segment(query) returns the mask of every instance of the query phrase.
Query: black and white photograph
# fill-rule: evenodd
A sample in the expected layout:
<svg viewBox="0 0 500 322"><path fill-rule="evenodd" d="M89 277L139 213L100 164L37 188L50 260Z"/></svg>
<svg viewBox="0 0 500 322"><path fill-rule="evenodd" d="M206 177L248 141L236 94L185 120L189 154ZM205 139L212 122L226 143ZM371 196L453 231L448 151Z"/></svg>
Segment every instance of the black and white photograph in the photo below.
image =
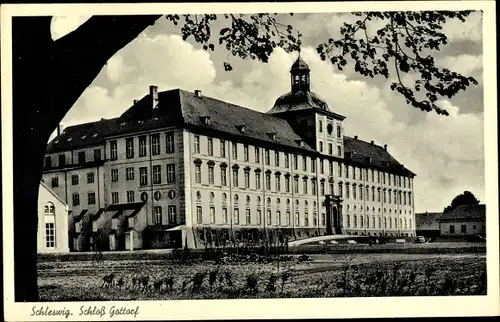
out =
<svg viewBox="0 0 500 322"><path fill-rule="evenodd" d="M438 316L455 315L494 315L499 314L497 124L495 3L491 1L399 1L382 3L360 1L312 3L200 3L104 5L2 5L2 160L4 268L4 300L7 320L84 320L186 318Z"/></svg>

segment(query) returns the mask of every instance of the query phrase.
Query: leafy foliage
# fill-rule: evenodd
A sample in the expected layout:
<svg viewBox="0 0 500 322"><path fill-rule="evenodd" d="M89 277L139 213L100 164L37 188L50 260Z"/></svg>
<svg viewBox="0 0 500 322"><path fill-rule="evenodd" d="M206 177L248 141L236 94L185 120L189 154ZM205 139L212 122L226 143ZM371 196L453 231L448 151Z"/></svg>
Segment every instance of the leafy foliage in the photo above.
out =
<svg viewBox="0 0 500 322"><path fill-rule="evenodd" d="M444 210L443 212L449 212L456 208L457 207L462 205L471 206L477 206L480 202L474 195L474 194L468 191L463 191L465 192L459 195L458 195L452 200L451 205L447 206Z"/></svg>
<svg viewBox="0 0 500 322"><path fill-rule="evenodd" d="M448 116L448 111L436 105L439 97L451 98L460 91L465 90L472 84L479 84L473 77L467 77L436 65L434 54L448 44L448 38L442 31L444 23L452 19L458 19L464 23L472 11L420 11L418 12L363 12L351 13L360 18L354 23L344 23L340 31L342 36L338 39L331 38L317 46L317 51L322 60L328 60L340 71L346 69L351 61L355 72L366 77L373 78L377 76L388 79L394 74L396 79L391 83L390 88L403 96L408 104L427 112L432 111ZM280 23L277 18L277 14L259 13L250 15L223 14L223 18L229 22L218 31L218 44L228 52L227 59L222 63L226 71L231 71L233 67L229 61L229 55L245 59L249 58L266 63L274 49L278 47L288 52L300 50L302 34L290 25ZM178 15L167 15L166 19L177 25L182 22L181 32L184 41L191 37L206 50L215 51L214 36L210 23L222 17L212 14L184 15L183 19ZM386 23L372 35L368 35L369 26L381 21ZM410 81L403 81L403 74L408 74Z"/></svg>

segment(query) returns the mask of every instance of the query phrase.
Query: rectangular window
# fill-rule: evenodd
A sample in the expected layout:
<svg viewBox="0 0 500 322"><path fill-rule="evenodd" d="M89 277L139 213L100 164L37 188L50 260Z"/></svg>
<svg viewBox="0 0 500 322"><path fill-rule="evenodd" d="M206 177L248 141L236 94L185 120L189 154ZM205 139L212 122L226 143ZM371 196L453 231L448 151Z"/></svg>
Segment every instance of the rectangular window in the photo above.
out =
<svg viewBox="0 0 500 322"><path fill-rule="evenodd" d="M208 154L209 156L213 156L213 140L212 138L208 138L207 148L208 150Z"/></svg>
<svg viewBox="0 0 500 322"><path fill-rule="evenodd" d="M155 206L154 209L154 225L162 225L162 207L160 206Z"/></svg>
<svg viewBox="0 0 500 322"><path fill-rule="evenodd" d="M342 149L340 145L337 145L337 155L341 157L342 155Z"/></svg>
<svg viewBox="0 0 500 322"><path fill-rule="evenodd" d="M220 157L225 158L226 156L226 147L225 140L220 140Z"/></svg>
<svg viewBox="0 0 500 322"><path fill-rule="evenodd" d="M147 137L145 136L140 136L139 139L139 157L145 157L147 154L147 146L146 141L147 143Z"/></svg>
<svg viewBox="0 0 500 322"><path fill-rule="evenodd" d="M78 175L72 175L71 177L72 181L72 185L78 185L79 183L79 179Z"/></svg>
<svg viewBox="0 0 500 322"><path fill-rule="evenodd" d="M291 226L291 214L288 210L286 213L286 221L285 225L287 226Z"/></svg>
<svg viewBox="0 0 500 322"><path fill-rule="evenodd" d="M309 226L309 217L307 211L304 216L304 226L307 226L305 227Z"/></svg>
<svg viewBox="0 0 500 322"><path fill-rule="evenodd" d="M290 191L290 179L287 175L285 178L285 189L286 193L289 193Z"/></svg>
<svg viewBox="0 0 500 322"><path fill-rule="evenodd" d="M135 195L134 191L127 191L127 201L128 203L132 203L135 202Z"/></svg>
<svg viewBox="0 0 500 322"><path fill-rule="evenodd" d="M196 214L197 222L198 224L202 224L202 208L201 206L197 206L196 210Z"/></svg>
<svg viewBox="0 0 500 322"><path fill-rule="evenodd" d="M244 175L245 187L245 188L249 188L250 186L250 173L249 171L245 171Z"/></svg>
<svg viewBox="0 0 500 322"><path fill-rule="evenodd" d="M224 207L222 209L222 220L224 224L227 224L228 222L228 216L227 209L228 208Z"/></svg>
<svg viewBox="0 0 500 322"><path fill-rule="evenodd" d="M176 222L176 206L174 205L169 205L168 208L168 220L169 224L175 224Z"/></svg>
<svg viewBox="0 0 500 322"><path fill-rule="evenodd" d="M51 186L54 188L59 186L59 182L58 177L53 177L51 181Z"/></svg>
<svg viewBox="0 0 500 322"><path fill-rule="evenodd" d="M319 129L319 132L322 133L323 131L323 124L321 120L319 120L319 126L318 124Z"/></svg>
<svg viewBox="0 0 500 322"><path fill-rule="evenodd" d="M275 151L275 166L278 167L280 166L280 162L279 151Z"/></svg>
<svg viewBox="0 0 500 322"><path fill-rule="evenodd" d="M117 160L117 142L116 140L112 140L111 142L110 140L110 160Z"/></svg>
<svg viewBox="0 0 500 322"><path fill-rule="evenodd" d="M196 164L195 167L195 182L197 183L201 183L201 164Z"/></svg>
<svg viewBox="0 0 500 322"><path fill-rule="evenodd" d="M237 143L233 142L232 145L232 158L236 160L237 158L238 160L237 149Z"/></svg>
<svg viewBox="0 0 500 322"><path fill-rule="evenodd" d="M295 193L299 193L299 184L298 177L294 177L294 191Z"/></svg>
<svg viewBox="0 0 500 322"><path fill-rule="evenodd" d="M166 165L167 173L167 183L174 183L176 179L175 168L175 164L168 164Z"/></svg>
<svg viewBox="0 0 500 322"><path fill-rule="evenodd" d="M303 179L303 194L307 194L308 192L308 190L307 179Z"/></svg>
<svg viewBox="0 0 500 322"><path fill-rule="evenodd" d="M311 182L311 186L312 194L315 195L316 195L316 180L312 180Z"/></svg>
<svg viewBox="0 0 500 322"><path fill-rule="evenodd" d="M90 184L94 183L95 178L94 173L95 172L91 172L87 173L87 183Z"/></svg>
<svg viewBox="0 0 500 322"><path fill-rule="evenodd" d="M288 168L289 168L289 154L287 153L286 152L284 157L285 163L285 167Z"/></svg>
<svg viewBox="0 0 500 322"><path fill-rule="evenodd" d="M270 225L268 226L272 225L272 217L271 210L268 209L267 212L267 225Z"/></svg>
<svg viewBox="0 0 500 322"><path fill-rule="evenodd" d="M324 181L321 181L320 184L320 195L323 196L325 195L325 185Z"/></svg>
<svg viewBox="0 0 500 322"><path fill-rule="evenodd" d="M328 153L329 155L333 155L333 145L334 144L330 143L328 145Z"/></svg>
<svg viewBox="0 0 500 322"><path fill-rule="evenodd" d="M257 225L261 225L262 223L261 211L259 208L257 211Z"/></svg>
<svg viewBox="0 0 500 322"><path fill-rule="evenodd" d="M270 173L266 173L266 185L265 189L269 191L270 189L271 191L271 175Z"/></svg>
<svg viewBox="0 0 500 322"><path fill-rule="evenodd" d="M353 167L352 175L352 179L355 180L356 174L356 167Z"/></svg>
<svg viewBox="0 0 500 322"><path fill-rule="evenodd" d="M247 162L249 161L249 149L248 145L245 144L244 147L244 161Z"/></svg>
<svg viewBox="0 0 500 322"><path fill-rule="evenodd" d="M339 163L338 166L338 177L342 177L342 164Z"/></svg>
<svg viewBox="0 0 500 322"><path fill-rule="evenodd" d="M151 154L154 155L159 155L160 153L160 135L158 134L155 134L151 135Z"/></svg>
<svg viewBox="0 0 500 322"><path fill-rule="evenodd" d="M209 165L208 168L208 178L209 184L214 184L214 167L213 165Z"/></svg>
<svg viewBox="0 0 500 322"><path fill-rule="evenodd" d="M349 199L350 197L350 190L348 184L346 184L346 190L345 188L346 195L346 199Z"/></svg>
<svg viewBox="0 0 500 322"><path fill-rule="evenodd" d="M465 234L466 232L467 234L467 229L466 225L461 225L461 233Z"/></svg>
<svg viewBox="0 0 500 322"><path fill-rule="evenodd" d="M333 183L329 183L330 194L332 194L333 196L334 192L334 184Z"/></svg>
<svg viewBox="0 0 500 322"><path fill-rule="evenodd" d="M347 164L345 167L345 178L348 179L349 177L349 167Z"/></svg>
<svg viewBox="0 0 500 322"><path fill-rule="evenodd" d="M276 224L277 226L281 226L281 213L282 212L278 211L276 213Z"/></svg>
<svg viewBox="0 0 500 322"><path fill-rule="evenodd" d="M455 232L455 226L453 225L451 225L450 224L449 229L450 234L454 234Z"/></svg>
<svg viewBox="0 0 500 322"><path fill-rule="evenodd" d="M153 168L153 184L161 184L161 165L154 165Z"/></svg>
<svg viewBox="0 0 500 322"><path fill-rule="evenodd" d="M255 148L255 163L260 163L260 148L256 147Z"/></svg>
<svg viewBox="0 0 500 322"><path fill-rule="evenodd" d="M127 167L126 170L126 180L129 181L134 180L134 168L132 167Z"/></svg>
<svg viewBox="0 0 500 322"><path fill-rule="evenodd" d="M111 169L111 181L114 182L118 182L118 169Z"/></svg>
<svg viewBox="0 0 500 322"><path fill-rule="evenodd" d="M45 225L46 230L45 231L45 235L46 247L49 248L55 248L55 223L53 222L47 222Z"/></svg>
<svg viewBox="0 0 500 322"><path fill-rule="evenodd" d="M316 172L316 159L311 159L311 172L314 173Z"/></svg>
<svg viewBox="0 0 500 322"><path fill-rule="evenodd" d="M266 165L270 165L270 151L267 149L265 149L265 163Z"/></svg>
<svg viewBox="0 0 500 322"><path fill-rule="evenodd" d="M64 154L60 154L62 155L59 155L58 160L58 164L61 168L62 167L66 165L66 159Z"/></svg>
<svg viewBox="0 0 500 322"><path fill-rule="evenodd" d="M260 189L261 187L261 183L260 178L261 180L260 173L261 172L256 172L255 176L256 182L256 189Z"/></svg>
<svg viewBox="0 0 500 322"><path fill-rule="evenodd" d="M239 180L238 179L238 169L233 169L233 185L234 187L238 187Z"/></svg>
<svg viewBox="0 0 500 322"><path fill-rule="evenodd" d="M322 152L323 152L323 142L321 141L319 141L319 151Z"/></svg>
<svg viewBox="0 0 500 322"><path fill-rule="evenodd" d="M215 223L215 207L210 207L210 223L213 224Z"/></svg>
<svg viewBox="0 0 500 322"><path fill-rule="evenodd" d="M141 167L140 169L139 167L140 175L140 185L143 186L147 185L148 183L147 167Z"/></svg>
<svg viewBox="0 0 500 322"><path fill-rule="evenodd" d="M174 153L175 151L174 134L173 132L169 132L171 133L166 133L166 153L169 154ZM175 208L174 209L175 211Z"/></svg>
<svg viewBox="0 0 500 322"><path fill-rule="evenodd" d="M296 212L295 215L295 226L300 226L300 221L299 212Z"/></svg>
<svg viewBox="0 0 500 322"><path fill-rule="evenodd" d="M95 193L93 192L88 192L88 204L91 205L95 204L96 202L95 197Z"/></svg>
<svg viewBox="0 0 500 322"><path fill-rule="evenodd" d="M251 213L250 209L246 209L246 224L249 225L251 224Z"/></svg>
<svg viewBox="0 0 500 322"><path fill-rule="evenodd" d="M118 204L119 202L119 196L118 192L112 192L112 204Z"/></svg>
<svg viewBox="0 0 500 322"><path fill-rule="evenodd" d="M276 192L280 192L281 190L280 176L278 175L276 175L275 178L275 182Z"/></svg>
<svg viewBox="0 0 500 322"><path fill-rule="evenodd" d="M307 171L307 160L306 156L302 156L302 159L303 171Z"/></svg>
<svg viewBox="0 0 500 322"><path fill-rule="evenodd" d="M81 166L81 164L85 164L86 160L86 155L84 151L80 152L78 152L78 162Z"/></svg>
<svg viewBox="0 0 500 322"><path fill-rule="evenodd" d="M126 141L126 157L127 159L134 158L134 143L133 138L127 138Z"/></svg>
<svg viewBox="0 0 500 322"><path fill-rule="evenodd" d="M199 154L200 152L200 137L197 135L195 135L194 138L194 153Z"/></svg>
<svg viewBox="0 0 500 322"><path fill-rule="evenodd" d="M339 126L337 126L337 138L340 138L341 136L341 127Z"/></svg>
<svg viewBox="0 0 500 322"><path fill-rule="evenodd" d="M94 161L100 161L101 159L101 150L99 149L94 149Z"/></svg>
<svg viewBox="0 0 500 322"><path fill-rule="evenodd" d="M237 226L239 223L239 210L238 208L234 208L234 212L233 216L234 218L234 222Z"/></svg>
<svg viewBox="0 0 500 322"><path fill-rule="evenodd" d="M221 168L221 186L227 186L227 172L225 167Z"/></svg>
<svg viewBox="0 0 500 322"><path fill-rule="evenodd" d="M293 155L294 169L297 170L298 168L298 157L297 155Z"/></svg>

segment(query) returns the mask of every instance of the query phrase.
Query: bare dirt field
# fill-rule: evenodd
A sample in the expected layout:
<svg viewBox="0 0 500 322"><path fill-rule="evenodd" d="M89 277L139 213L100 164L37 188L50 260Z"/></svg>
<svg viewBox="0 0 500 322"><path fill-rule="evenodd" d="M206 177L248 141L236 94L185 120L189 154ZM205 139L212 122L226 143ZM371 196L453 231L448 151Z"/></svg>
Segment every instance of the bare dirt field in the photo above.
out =
<svg viewBox="0 0 500 322"><path fill-rule="evenodd" d="M397 254L385 253L383 254L338 254L310 255L311 261L300 262L297 257L289 261L273 262L234 262L219 264L209 261L186 262L162 259L134 260L70 261L43 261L38 264L40 299L46 301L147 300L241 298L298 298L364 296L416 296L445 295L475 295L486 294L486 254ZM113 283L108 287L102 287L104 275L114 273Z"/></svg>

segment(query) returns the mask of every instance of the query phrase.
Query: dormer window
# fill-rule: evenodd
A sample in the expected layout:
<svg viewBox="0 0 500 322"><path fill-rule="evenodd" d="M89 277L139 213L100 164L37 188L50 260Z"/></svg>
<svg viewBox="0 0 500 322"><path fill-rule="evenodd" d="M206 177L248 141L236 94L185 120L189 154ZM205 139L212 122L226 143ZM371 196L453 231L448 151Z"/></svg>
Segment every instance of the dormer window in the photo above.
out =
<svg viewBox="0 0 500 322"><path fill-rule="evenodd" d="M121 126L125 126L126 124L126 122L123 122L119 125Z"/></svg>
<svg viewBox="0 0 500 322"><path fill-rule="evenodd" d="M304 142L302 140L298 139L294 141L301 147L304 147Z"/></svg>
<svg viewBox="0 0 500 322"><path fill-rule="evenodd" d="M68 142L72 141L72 138L71 137L67 139Z"/></svg>
<svg viewBox="0 0 500 322"><path fill-rule="evenodd" d="M276 140L276 133L272 132L268 133L267 133L269 137L273 140Z"/></svg>
<svg viewBox="0 0 500 322"><path fill-rule="evenodd" d="M84 135L80 138L83 139L87 138L86 137L86 135Z"/></svg>
<svg viewBox="0 0 500 322"><path fill-rule="evenodd" d="M239 125L241 126L237 126L237 128L241 133L245 133L246 131L246 126L244 125Z"/></svg>
<svg viewBox="0 0 500 322"><path fill-rule="evenodd" d="M95 133L91 136L94 138L97 137L97 133Z"/></svg>
<svg viewBox="0 0 500 322"><path fill-rule="evenodd" d="M211 124L211 120L209 116L205 116L201 117L201 120L204 125L209 125Z"/></svg>

